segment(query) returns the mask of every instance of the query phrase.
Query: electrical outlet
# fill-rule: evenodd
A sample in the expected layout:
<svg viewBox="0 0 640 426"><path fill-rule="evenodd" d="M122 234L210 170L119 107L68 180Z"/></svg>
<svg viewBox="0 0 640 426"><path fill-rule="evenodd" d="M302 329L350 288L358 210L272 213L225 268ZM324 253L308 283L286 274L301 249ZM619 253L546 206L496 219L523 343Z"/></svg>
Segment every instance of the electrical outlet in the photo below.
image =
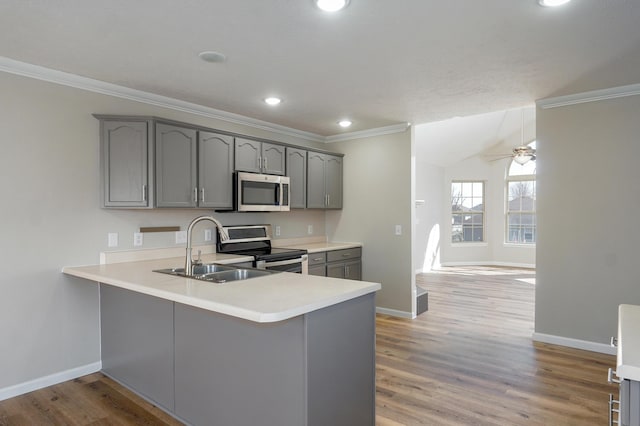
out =
<svg viewBox="0 0 640 426"><path fill-rule="evenodd" d="M118 245L118 233L108 233L108 247L117 247Z"/></svg>
<svg viewBox="0 0 640 426"><path fill-rule="evenodd" d="M175 233L175 243L178 244L182 244L187 242L187 231L178 231L176 232Z"/></svg>
<svg viewBox="0 0 640 426"><path fill-rule="evenodd" d="M308 225L307 229L308 235L312 235L313 233L313 225L309 224L311 225Z"/></svg>
<svg viewBox="0 0 640 426"><path fill-rule="evenodd" d="M275 236L280 236L281 234L281 227L278 225L276 225L275 228Z"/></svg>
<svg viewBox="0 0 640 426"><path fill-rule="evenodd" d="M402 235L402 226L400 225L395 225L395 235L399 236Z"/></svg>
<svg viewBox="0 0 640 426"><path fill-rule="evenodd" d="M204 234L204 240L207 241L212 241L212 229L208 228L209 229L205 229Z"/></svg>
<svg viewBox="0 0 640 426"><path fill-rule="evenodd" d="M143 245L143 233L137 232L133 234L135 235L134 236L133 245L138 247Z"/></svg>

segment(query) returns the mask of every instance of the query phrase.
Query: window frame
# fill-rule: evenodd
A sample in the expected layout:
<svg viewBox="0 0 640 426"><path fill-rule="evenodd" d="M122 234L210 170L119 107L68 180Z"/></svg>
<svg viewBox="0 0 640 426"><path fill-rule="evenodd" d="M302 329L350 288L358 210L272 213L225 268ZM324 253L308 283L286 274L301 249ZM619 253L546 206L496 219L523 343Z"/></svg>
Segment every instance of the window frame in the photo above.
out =
<svg viewBox="0 0 640 426"><path fill-rule="evenodd" d="M449 228L450 234L450 242L452 245L485 244L487 240L486 219L486 181L482 180L452 180L450 184L449 199L449 212L451 220L451 227ZM453 210L453 188L454 184L482 184L482 210L472 211L468 214L480 215L482 219L481 223L482 235L482 240L466 240L454 241L454 217L457 215L464 215ZM480 227L471 223L471 233L474 234L474 230ZM462 235L464 239L464 223L462 223Z"/></svg>

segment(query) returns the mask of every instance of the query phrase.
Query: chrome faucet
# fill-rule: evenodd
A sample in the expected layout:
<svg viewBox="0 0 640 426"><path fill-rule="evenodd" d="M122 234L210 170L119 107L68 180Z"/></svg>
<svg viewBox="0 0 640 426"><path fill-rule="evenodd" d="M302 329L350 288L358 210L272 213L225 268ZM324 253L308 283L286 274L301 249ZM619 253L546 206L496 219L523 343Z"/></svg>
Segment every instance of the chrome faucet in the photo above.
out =
<svg viewBox="0 0 640 426"><path fill-rule="evenodd" d="M200 222L205 220L209 220L215 224L220 236L221 241L225 241L229 240L229 236L221 223L216 219L212 216L201 216L194 219L189 225L187 229L187 245L186 249L185 270L185 274L189 276L193 275L193 267L194 263L192 257L192 231L195 225Z"/></svg>

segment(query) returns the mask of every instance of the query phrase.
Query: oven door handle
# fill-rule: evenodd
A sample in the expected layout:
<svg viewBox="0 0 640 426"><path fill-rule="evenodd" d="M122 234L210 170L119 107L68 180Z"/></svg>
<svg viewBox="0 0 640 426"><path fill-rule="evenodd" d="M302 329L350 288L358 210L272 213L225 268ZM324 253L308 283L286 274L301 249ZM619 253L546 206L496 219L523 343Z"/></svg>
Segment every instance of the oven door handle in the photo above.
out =
<svg viewBox="0 0 640 426"><path fill-rule="evenodd" d="M302 256L294 259L285 260L281 261L269 262L263 260L256 263L257 268L262 269L267 267L280 266L288 265L298 263L306 262L308 257L306 254Z"/></svg>

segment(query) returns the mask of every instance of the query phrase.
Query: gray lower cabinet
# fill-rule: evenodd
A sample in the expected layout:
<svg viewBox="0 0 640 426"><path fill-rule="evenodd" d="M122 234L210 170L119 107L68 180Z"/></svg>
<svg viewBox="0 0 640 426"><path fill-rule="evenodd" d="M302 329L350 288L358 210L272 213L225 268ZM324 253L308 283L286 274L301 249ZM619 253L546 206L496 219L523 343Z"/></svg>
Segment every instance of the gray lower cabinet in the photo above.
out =
<svg viewBox="0 0 640 426"><path fill-rule="evenodd" d="M337 250L309 254L309 274L338 278L357 280L362 280L362 268L361 257L362 249L358 246L357 248Z"/></svg>
<svg viewBox="0 0 640 426"><path fill-rule="evenodd" d="M290 177L290 208L306 208L307 167L307 151L305 150L288 147L286 149L286 175Z"/></svg>
<svg viewBox="0 0 640 426"><path fill-rule="evenodd" d="M334 209L342 209L342 157L309 151L308 155L307 164L307 208Z"/></svg>
<svg viewBox="0 0 640 426"><path fill-rule="evenodd" d="M239 426L259 424L265 426L299 425L304 426L346 426L375 424L375 294L370 294L276 323L256 323L101 284L101 302L102 352L104 372L189 424Z"/></svg>
<svg viewBox="0 0 640 426"><path fill-rule="evenodd" d="M236 138L235 143L235 171L239 171L277 175L285 175L285 146L241 138Z"/></svg>
<svg viewBox="0 0 640 426"><path fill-rule="evenodd" d="M150 134L151 121L147 120L112 120L99 116L95 117L100 119L101 135L100 139L101 153L102 205L108 207L148 208L153 206L150 176L149 172L152 162Z"/></svg>
<svg viewBox="0 0 640 426"><path fill-rule="evenodd" d="M233 194L232 190L234 141L232 136L197 130L161 123L156 123L156 207L213 208L220 210L233 208Z"/></svg>

